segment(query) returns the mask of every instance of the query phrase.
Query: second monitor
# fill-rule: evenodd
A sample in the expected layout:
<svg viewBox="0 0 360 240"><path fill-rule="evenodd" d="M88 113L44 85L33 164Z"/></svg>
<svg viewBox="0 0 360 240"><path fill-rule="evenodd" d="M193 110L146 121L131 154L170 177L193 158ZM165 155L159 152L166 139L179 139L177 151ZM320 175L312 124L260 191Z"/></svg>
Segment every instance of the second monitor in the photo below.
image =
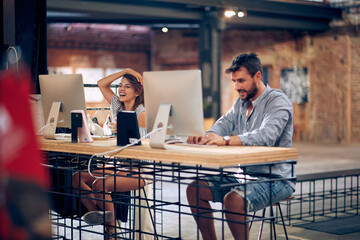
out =
<svg viewBox="0 0 360 240"><path fill-rule="evenodd" d="M198 136L203 135L204 131L203 106L201 76L201 70L174 70L172 71L154 71L144 72L143 76L144 80L144 90L146 113L146 124L148 133L154 129L163 128L151 136L150 145L157 148L165 148L164 143L166 136L190 136L188 135Z"/></svg>

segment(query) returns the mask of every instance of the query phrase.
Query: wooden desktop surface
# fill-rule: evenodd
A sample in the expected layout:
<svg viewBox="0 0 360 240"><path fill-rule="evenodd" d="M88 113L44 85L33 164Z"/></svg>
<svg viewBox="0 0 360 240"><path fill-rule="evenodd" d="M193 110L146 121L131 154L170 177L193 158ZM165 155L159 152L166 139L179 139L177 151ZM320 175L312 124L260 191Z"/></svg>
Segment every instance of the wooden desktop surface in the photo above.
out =
<svg viewBox="0 0 360 240"><path fill-rule="evenodd" d="M169 145L169 149L154 149L149 146L149 140L143 140L142 145L129 147L121 151L110 155L119 158L126 158L150 160L166 162L171 162L191 164L200 164L208 166L212 166L221 167L251 164L273 162L286 160L297 159L298 155L297 149L293 148L268 147L254 146L243 146L203 147L190 147ZM105 152L119 148L116 144L116 138L104 140L95 140L91 143L71 143L71 139L65 140L47 140L42 137L39 137L40 149L44 151L48 151L72 153L84 154L91 155Z"/></svg>

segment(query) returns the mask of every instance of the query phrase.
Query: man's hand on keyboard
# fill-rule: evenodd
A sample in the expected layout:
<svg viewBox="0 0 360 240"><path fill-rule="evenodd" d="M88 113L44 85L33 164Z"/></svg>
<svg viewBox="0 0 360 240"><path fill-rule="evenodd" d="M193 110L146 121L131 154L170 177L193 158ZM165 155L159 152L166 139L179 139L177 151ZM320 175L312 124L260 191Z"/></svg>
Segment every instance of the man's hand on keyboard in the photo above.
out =
<svg viewBox="0 0 360 240"><path fill-rule="evenodd" d="M198 143L202 140L203 136L188 136L187 141L188 144L200 144Z"/></svg>
<svg viewBox="0 0 360 240"><path fill-rule="evenodd" d="M223 136L221 136L212 132L205 136L189 136L187 140L187 143L191 144L208 145L216 145L221 146L225 145L225 140L224 142Z"/></svg>

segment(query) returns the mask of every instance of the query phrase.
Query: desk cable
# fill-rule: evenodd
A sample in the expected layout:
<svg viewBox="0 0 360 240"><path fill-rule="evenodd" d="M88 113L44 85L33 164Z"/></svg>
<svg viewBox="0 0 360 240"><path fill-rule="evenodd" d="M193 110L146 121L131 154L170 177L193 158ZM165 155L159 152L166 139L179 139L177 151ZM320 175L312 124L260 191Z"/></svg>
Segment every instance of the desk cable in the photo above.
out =
<svg viewBox="0 0 360 240"><path fill-rule="evenodd" d="M133 146L140 142L142 140L149 136L150 136L156 132L161 130L163 128L157 128L148 133L139 139L138 139L135 141L120 148L115 149L110 151L100 153L92 155L89 160L88 167L88 173L93 177L97 179L103 179L107 177L103 176L105 177L100 177L96 176L91 173L91 163L94 157L97 157L102 156L107 154L116 153L117 153L128 147Z"/></svg>
<svg viewBox="0 0 360 240"><path fill-rule="evenodd" d="M35 135L40 135L40 132L45 128L48 126L55 124L53 123L49 123L45 125L38 130ZM59 123L64 122L64 120L61 120L56 123L56 124Z"/></svg>

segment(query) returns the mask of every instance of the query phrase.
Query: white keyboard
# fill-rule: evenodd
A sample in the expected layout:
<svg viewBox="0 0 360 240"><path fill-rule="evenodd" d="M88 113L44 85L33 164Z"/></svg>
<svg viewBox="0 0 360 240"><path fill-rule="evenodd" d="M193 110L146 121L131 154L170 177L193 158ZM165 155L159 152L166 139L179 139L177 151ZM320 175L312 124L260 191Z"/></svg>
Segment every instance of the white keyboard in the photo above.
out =
<svg viewBox="0 0 360 240"><path fill-rule="evenodd" d="M70 139L71 138L71 134L69 133L59 133L55 134L55 139L58 140Z"/></svg>
<svg viewBox="0 0 360 240"><path fill-rule="evenodd" d="M58 140L62 140L71 139L71 133L58 133L56 134L55 135L55 139ZM91 135L91 137L95 140L103 140L107 139L114 136L110 135L107 135L103 136L97 135Z"/></svg>
<svg viewBox="0 0 360 240"><path fill-rule="evenodd" d="M202 145L196 144L182 143L176 142L178 143L170 143L176 146L192 147L199 148L208 148L219 147L216 145Z"/></svg>

